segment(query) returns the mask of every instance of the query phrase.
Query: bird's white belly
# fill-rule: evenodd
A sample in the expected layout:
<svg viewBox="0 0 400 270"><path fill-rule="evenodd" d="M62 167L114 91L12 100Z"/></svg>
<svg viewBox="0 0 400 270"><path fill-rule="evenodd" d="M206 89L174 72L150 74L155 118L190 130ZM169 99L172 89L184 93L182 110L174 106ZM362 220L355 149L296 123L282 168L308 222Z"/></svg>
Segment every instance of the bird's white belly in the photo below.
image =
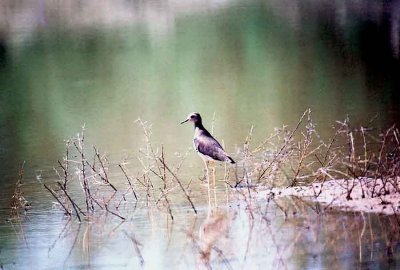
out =
<svg viewBox="0 0 400 270"><path fill-rule="evenodd" d="M215 159L212 159L212 158L208 156L203 154L196 150L198 154L203 160L208 161L212 161Z"/></svg>

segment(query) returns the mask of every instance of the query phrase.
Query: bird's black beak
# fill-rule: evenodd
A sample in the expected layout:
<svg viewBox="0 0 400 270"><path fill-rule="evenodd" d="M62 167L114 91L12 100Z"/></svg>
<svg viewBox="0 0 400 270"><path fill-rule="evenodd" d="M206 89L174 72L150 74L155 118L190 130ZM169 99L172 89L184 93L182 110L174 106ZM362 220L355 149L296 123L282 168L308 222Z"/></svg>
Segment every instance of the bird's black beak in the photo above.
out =
<svg viewBox="0 0 400 270"><path fill-rule="evenodd" d="M185 120L180 123L181 124L185 123L190 120L188 119Z"/></svg>

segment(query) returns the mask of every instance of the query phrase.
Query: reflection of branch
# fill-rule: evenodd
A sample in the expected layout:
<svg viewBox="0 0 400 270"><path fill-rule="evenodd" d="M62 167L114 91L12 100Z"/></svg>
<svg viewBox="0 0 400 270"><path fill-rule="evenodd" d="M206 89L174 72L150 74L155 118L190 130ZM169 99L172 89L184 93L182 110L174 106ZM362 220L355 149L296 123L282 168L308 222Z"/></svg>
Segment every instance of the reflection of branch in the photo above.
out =
<svg viewBox="0 0 400 270"><path fill-rule="evenodd" d="M359 237L359 258L361 264L362 262L362 240L366 227L366 222L364 214L365 213L361 211L361 215L363 220L363 225L362 230Z"/></svg>
<svg viewBox="0 0 400 270"><path fill-rule="evenodd" d="M201 260L206 268L208 269L212 269L210 265L209 259L205 258L207 257L207 255L201 248L199 242L200 242L198 238L194 235L193 231L193 227L191 231L185 230L184 231L191 241L193 246L197 251L201 257Z"/></svg>
<svg viewBox="0 0 400 270"><path fill-rule="evenodd" d="M275 195L274 193L270 193L269 197L268 198L268 202L267 206L268 206L270 201L274 202L278 209L284 214L286 220L288 217L288 209L286 209L277 202L277 199L275 199ZM264 217L266 216L264 215L263 215Z"/></svg>
<svg viewBox="0 0 400 270"><path fill-rule="evenodd" d="M21 223L21 222L18 221L16 224L20 230L24 243L27 249L31 248L29 246L26 238L24 229ZM9 221L13 228L16 235L19 236L19 234L17 232L15 226L14 228L14 224L13 220L10 219ZM1 254L1 250L0 248L0 252Z"/></svg>
<svg viewBox="0 0 400 270"><path fill-rule="evenodd" d="M250 218L252 219L249 219L250 227L249 231L248 236L246 247L246 250L244 256L244 260L245 262L250 248L250 245L252 237L254 226L254 218Z"/></svg>
<svg viewBox="0 0 400 270"><path fill-rule="evenodd" d="M67 225L71 225L71 219L68 219L68 220L67 224L66 222L62 230L58 236L52 244L48 249L48 253L50 253L53 249L57 243L61 238L64 233L65 231L66 233L67 228L71 227Z"/></svg>
<svg viewBox="0 0 400 270"><path fill-rule="evenodd" d="M279 244L275 236L278 234L272 230L271 225L267 223L266 227L268 230L271 237L271 241L276 250L275 258L273 259L277 260L277 264L280 264L285 267L278 267L274 265L274 268L280 269L281 268L286 269L287 267L285 263L285 261L282 254L283 252L281 249ZM300 234L301 234L300 230L299 233Z"/></svg>
<svg viewBox="0 0 400 270"><path fill-rule="evenodd" d="M131 240L133 245L134 245L135 251L138 257L139 257L140 264L143 268L144 262L145 262L143 257L141 253L140 246L142 246L142 244L136 239L134 235L130 235L125 231L124 230L124 234Z"/></svg>
<svg viewBox="0 0 400 270"><path fill-rule="evenodd" d="M81 225L81 223L79 223L78 226L78 230L76 232L73 244L72 245L67 256L64 261L64 266L71 255L74 248L77 242L78 237L80 233Z"/></svg>
<svg viewBox="0 0 400 270"><path fill-rule="evenodd" d="M221 249L220 250L217 246L213 245L212 248L214 250L218 253L218 255L221 259L222 261L225 265L227 269L233 269L228 260Z"/></svg>
<svg viewBox="0 0 400 270"><path fill-rule="evenodd" d="M393 213L395 217L395 219L399 227L400 227L400 222L399 218L397 214L397 212L394 206L393 207L393 203L390 204L390 205L393 211Z"/></svg>
<svg viewBox="0 0 400 270"><path fill-rule="evenodd" d="M106 211L118 217L123 220L127 219L126 218L121 216L121 215L118 214L114 212L109 209L107 204L105 204L105 207Z"/></svg>

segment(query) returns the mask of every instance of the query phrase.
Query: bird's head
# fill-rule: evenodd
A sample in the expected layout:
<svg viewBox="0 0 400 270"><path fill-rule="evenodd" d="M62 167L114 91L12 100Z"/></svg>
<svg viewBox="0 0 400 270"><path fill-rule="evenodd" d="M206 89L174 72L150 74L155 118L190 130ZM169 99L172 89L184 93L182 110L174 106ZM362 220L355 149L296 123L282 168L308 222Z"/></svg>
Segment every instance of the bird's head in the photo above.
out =
<svg viewBox="0 0 400 270"><path fill-rule="evenodd" d="M190 113L187 118L186 120L185 118L185 120L181 122L181 124L185 123L189 121L194 123L195 124L201 123L202 121L201 117L199 113Z"/></svg>

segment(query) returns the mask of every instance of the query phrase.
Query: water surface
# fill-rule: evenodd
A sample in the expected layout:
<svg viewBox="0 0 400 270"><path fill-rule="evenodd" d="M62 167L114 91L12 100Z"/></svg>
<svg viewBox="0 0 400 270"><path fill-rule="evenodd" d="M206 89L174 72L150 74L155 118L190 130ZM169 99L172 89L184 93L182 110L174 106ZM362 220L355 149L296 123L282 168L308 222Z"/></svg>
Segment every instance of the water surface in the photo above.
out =
<svg viewBox="0 0 400 270"><path fill-rule="evenodd" d="M115 230L120 222L118 218L102 214L93 221L80 224L66 221L59 209L52 207L52 199L36 179L52 182L58 179L53 169L64 154L65 140L76 135L84 124L88 149L95 145L107 154L112 168L126 158L133 173L143 171L136 157L144 143L142 129L133 121L139 118L152 123L152 140L156 146L163 145L168 160L176 161L175 151L183 154L191 147L192 127L179 125L189 112L197 111L202 114L205 124L224 144L227 151L236 159L242 159L239 153L252 124L254 128L253 142L256 146L276 128L286 124L293 126L308 107L311 111L319 132L323 138L331 137L334 121L350 117L352 127L372 126L379 130L399 122L399 21L400 5L394 1L271 1L216 1L192 3L157 2L137 3L133 1L69 3L54 4L50 1L35 1L27 3L6 1L0 10L0 213L1 225L0 264L7 269L24 268L29 265L36 269L57 268L135 268L141 265L130 236L138 239L144 261L143 267L151 269L177 266L184 269L205 264L198 260L199 253L188 236L188 231L199 237L199 228L208 219L207 194L198 179L203 173L202 163L192 151L184 161L181 178L186 183L193 182L192 189L200 214L195 217L180 192L175 193L177 219L172 226L167 224L168 214L156 209L148 209L142 200L134 211L131 200L125 210L129 219ZM322 268L338 265L338 269L358 267L363 268L394 268L397 260L389 251L396 255L398 236L382 233L384 228L395 226L395 217L363 216L358 213L332 213L320 216L309 210L305 216L294 215L288 220L275 205L267 214L257 214L253 221L241 199L231 198L225 203L225 186L220 182L223 221L228 235L217 244L229 263L215 255L217 251L213 250L212 266L218 268L261 268L264 264L279 268ZM23 191L33 206L21 223L5 222L18 171L24 160L25 167ZM111 177L119 188L127 184L121 172L115 172Z"/></svg>

